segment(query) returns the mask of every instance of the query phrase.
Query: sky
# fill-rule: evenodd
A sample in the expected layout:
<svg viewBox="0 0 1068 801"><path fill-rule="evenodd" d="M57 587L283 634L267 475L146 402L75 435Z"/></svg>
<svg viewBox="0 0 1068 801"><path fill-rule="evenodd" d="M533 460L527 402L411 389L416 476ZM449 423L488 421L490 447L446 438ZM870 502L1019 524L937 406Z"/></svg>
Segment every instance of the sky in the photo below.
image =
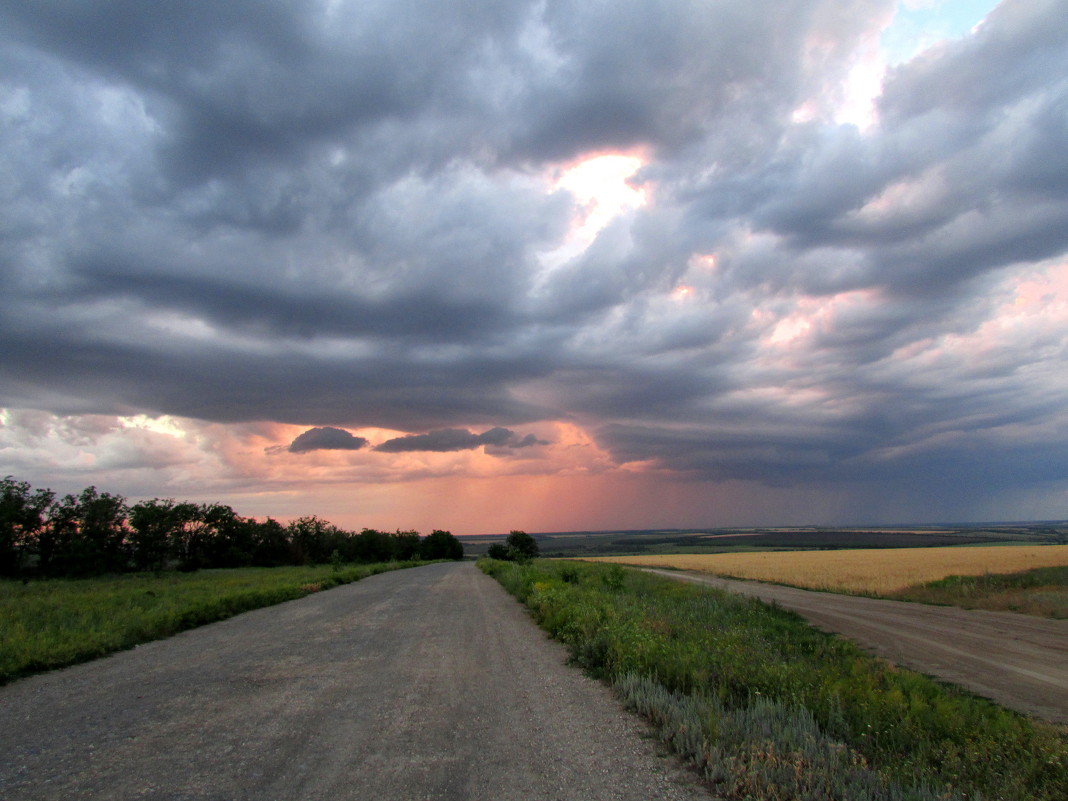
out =
<svg viewBox="0 0 1068 801"><path fill-rule="evenodd" d="M284 519L313 513L345 527L489 532L1065 519L1068 506L1068 0L535 0L194 0L0 1L0 472L66 494L90 485L127 496L229 503L241 515Z"/></svg>

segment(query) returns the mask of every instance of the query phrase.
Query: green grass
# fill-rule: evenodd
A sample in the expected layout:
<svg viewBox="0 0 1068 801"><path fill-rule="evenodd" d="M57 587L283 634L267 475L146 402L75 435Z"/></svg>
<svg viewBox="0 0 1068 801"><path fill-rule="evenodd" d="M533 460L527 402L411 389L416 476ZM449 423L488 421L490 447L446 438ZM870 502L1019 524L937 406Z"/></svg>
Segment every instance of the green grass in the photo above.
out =
<svg viewBox="0 0 1068 801"><path fill-rule="evenodd" d="M78 580L0 581L0 683L28 674L78 663L260 607L271 605L386 571L426 563L406 562L366 565L226 569L188 573L140 574Z"/></svg>
<svg viewBox="0 0 1068 801"><path fill-rule="evenodd" d="M846 640L819 632L794 614L750 599L610 565L539 561L524 567L485 560L479 564L529 607L539 624L569 647L573 660L596 676L609 680L623 699L655 722L664 740L700 768L723 797L774 799L1006 799L1060 801L1068 797L1068 736L1051 726L1037 723L970 694L868 656Z"/></svg>
<svg viewBox="0 0 1068 801"><path fill-rule="evenodd" d="M889 596L901 600L1000 611L1010 611L1060 619L1068 619L1068 566L1039 568L1010 574L991 574L976 576L950 576L940 580L908 588Z"/></svg>

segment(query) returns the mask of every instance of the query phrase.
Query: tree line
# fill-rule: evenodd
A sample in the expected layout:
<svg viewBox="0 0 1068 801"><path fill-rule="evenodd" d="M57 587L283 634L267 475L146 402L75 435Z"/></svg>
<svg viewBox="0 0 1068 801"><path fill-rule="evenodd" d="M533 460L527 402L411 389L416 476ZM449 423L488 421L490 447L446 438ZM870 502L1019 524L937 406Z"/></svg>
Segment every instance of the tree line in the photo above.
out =
<svg viewBox="0 0 1068 801"><path fill-rule="evenodd" d="M285 525L269 517L263 521L238 515L231 507L220 503L202 504L155 498L130 505L124 497L88 487L79 494L57 498L50 489L34 489L29 483L7 476L0 483L0 577L78 577L135 571L151 571L316 564L332 562L375 562L463 558L463 545L448 531L436 530L424 538L416 531L385 532L366 528L359 532L345 530L315 516L304 516Z"/></svg>

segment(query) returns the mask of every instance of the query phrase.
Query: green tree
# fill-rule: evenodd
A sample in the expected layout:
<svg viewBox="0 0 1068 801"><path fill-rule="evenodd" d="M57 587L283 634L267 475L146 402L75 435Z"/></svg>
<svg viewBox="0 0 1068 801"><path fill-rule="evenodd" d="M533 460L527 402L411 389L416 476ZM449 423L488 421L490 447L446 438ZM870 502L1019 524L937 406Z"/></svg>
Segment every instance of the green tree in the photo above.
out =
<svg viewBox="0 0 1068 801"><path fill-rule="evenodd" d="M25 568L37 535L45 524L46 513L55 496L50 490L42 489L34 491L27 482L17 481L11 476L6 476L0 483L0 576L18 576Z"/></svg>
<svg viewBox="0 0 1068 801"><path fill-rule="evenodd" d="M38 536L39 571L52 575L94 575L125 570L129 565L127 515L128 511L124 497L100 492L92 485L77 496L68 494L60 501L51 506L48 523Z"/></svg>
<svg viewBox="0 0 1068 801"><path fill-rule="evenodd" d="M332 535L335 530L334 525L313 515L302 517L291 522L287 528L295 563L300 564L317 564L327 562L333 547Z"/></svg>
<svg viewBox="0 0 1068 801"><path fill-rule="evenodd" d="M511 558L516 561L525 561L539 556L539 547L534 537L520 530L512 530L506 540L505 545L511 554Z"/></svg>
<svg viewBox="0 0 1068 801"><path fill-rule="evenodd" d="M280 523L269 516L266 520L256 523L253 532L252 564L258 566L274 567L288 564L291 560L291 553L285 527Z"/></svg>
<svg viewBox="0 0 1068 801"><path fill-rule="evenodd" d="M418 559L420 551L420 536L418 532L413 530L405 531L397 530L391 537L391 542L393 553L393 559L400 561L408 561Z"/></svg>
<svg viewBox="0 0 1068 801"><path fill-rule="evenodd" d="M141 501L130 508L129 519L131 530L130 539L135 567L140 570L162 571L166 566L169 560L175 555L183 528L184 520L182 506L172 499L162 500L157 498L150 501Z"/></svg>
<svg viewBox="0 0 1068 801"><path fill-rule="evenodd" d="M180 522L175 544L175 554L178 560L178 569L185 571L193 571L209 566L213 539L219 525L235 515L230 507L220 504L196 504L189 502L178 503L174 511Z"/></svg>
<svg viewBox="0 0 1068 801"><path fill-rule="evenodd" d="M420 542L420 554L422 559L429 560L444 559L459 560L463 558L464 553L462 543L450 532L442 530L435 530Z"/></svg>

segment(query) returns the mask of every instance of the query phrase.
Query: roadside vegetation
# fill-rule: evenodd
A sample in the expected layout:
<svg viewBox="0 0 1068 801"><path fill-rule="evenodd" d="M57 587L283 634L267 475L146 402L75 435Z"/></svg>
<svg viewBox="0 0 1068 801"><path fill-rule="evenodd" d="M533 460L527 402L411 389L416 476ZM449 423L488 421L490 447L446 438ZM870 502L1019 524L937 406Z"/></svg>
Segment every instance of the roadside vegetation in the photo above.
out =
<svg viewBox="0 0 1068 801"><path fill-rule="evenodd" d="M0 684L16 677L82 662L256 608L280 603L386 571L425 564L419 560L379 564L209 570L196 573L130 574L106 578L28 581L0 581Z"/></svg>
<svg viewBox="0 0 1068 801"><path fill-rule="evenodd" d="M991 573L970 576L954 575L935 581L911 587L886 595L899 600L998 611L1008 611L1058 619L1068 619L1068 565L1033 569L1010 573Z"/></svg>
<svg viewBox="0 0 1068 801"><path fill-rule="evenodd" d="M655 722L663 740L702 771L719 794L732 799L968 799L1040 800L1061 801L1068 796L1068 735L972 695L870 657L848 641L817 631L791 612L711 588L676 582L616 565L537 560L526 565L483 559L479 566L530 608L537 623L569 647L573 660L592 674L610 682L626 703Z"/></svg>

